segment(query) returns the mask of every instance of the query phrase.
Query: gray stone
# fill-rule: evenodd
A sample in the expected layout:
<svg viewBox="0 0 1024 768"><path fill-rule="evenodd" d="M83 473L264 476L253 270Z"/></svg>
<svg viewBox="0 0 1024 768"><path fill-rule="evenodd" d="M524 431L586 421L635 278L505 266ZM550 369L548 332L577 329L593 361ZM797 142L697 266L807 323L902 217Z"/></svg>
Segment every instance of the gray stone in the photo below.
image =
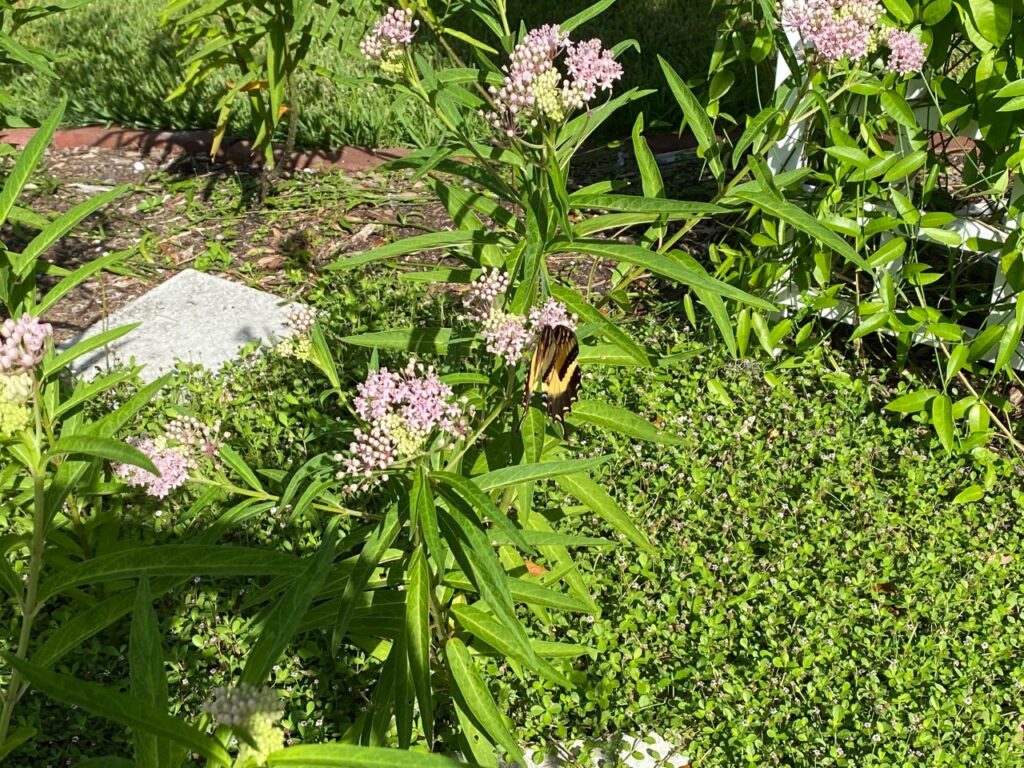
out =
<svg viewBox="0 0 1024 768"><path fill-rule="evenodd" d="M127 324L140 323L138 327L124 336L76 360L71 370L88 379L112 365L135 363L144 366L140 378L148 382L173 369L177 361L201 365L210 370L216 370L235 357L241 348L250 342L280 340L291 335L287 322L290 309L275 295L193 270L184 270L144 295L126 305L80 334L72 343Z"/></svg>

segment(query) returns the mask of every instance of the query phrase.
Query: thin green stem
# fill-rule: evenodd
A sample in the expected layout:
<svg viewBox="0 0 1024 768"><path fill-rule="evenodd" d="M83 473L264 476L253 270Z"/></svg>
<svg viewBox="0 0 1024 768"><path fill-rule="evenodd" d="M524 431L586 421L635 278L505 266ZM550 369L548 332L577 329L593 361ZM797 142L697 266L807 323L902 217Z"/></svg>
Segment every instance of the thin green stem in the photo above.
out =
<svg viewBox="0 0 1024 768"><path fill-rule="evenodd" d="M42 448L44 435L42 413L40 383L36 380L33 393L33 410L35 421L36 466L32 468L33 490L33 530L29 558L29 572L22 607L21 626L15 656L23 660L27 658L33 624L39 609L38 590L45 548L46 510L45 482L48 463L44 458ZM18 670L12 670L0 717L0 745L6 741L14 708L23 692L23 680Z"/></svg>

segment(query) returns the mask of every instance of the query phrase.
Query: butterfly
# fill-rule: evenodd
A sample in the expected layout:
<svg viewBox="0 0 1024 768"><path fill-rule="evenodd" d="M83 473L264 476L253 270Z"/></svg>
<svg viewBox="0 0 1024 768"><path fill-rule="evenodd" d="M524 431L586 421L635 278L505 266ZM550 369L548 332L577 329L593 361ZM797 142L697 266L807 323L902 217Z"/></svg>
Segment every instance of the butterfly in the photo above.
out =
<svg viewBox="0 0 1024 768"><path fill-rule="evenodd" d="M523 394L524 419L534 391L539 381L542 385L542 396L549 416L564 427L564 415L570 411L572 403L577 400L581 384L581 374L577 361L579 349L575 333L565 325L543 327L532 361Z"/></svg>

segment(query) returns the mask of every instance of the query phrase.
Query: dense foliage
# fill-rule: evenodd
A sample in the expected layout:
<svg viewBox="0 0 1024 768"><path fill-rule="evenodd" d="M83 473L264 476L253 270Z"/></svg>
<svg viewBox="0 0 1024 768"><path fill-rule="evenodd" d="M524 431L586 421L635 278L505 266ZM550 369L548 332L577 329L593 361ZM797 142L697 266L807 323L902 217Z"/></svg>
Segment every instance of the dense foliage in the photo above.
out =
<svg viewBox="0 0 1024 768"><path fill-rule="evenodd" d="M1022 108L1014 14L991 1L820 0L721 5L726 11L703 100L665 57L654 59L699 146L709 200L680 200L647 143L643 114L630 123L637 184L611 177L573 181L580 155L598 132L651 93L622 86L634 40L604 41L585 32L615 0L587 4L557 24L519 25L503 0L391 6L367 26L358 46L366 70L349 84L387 94L392 114L422 116L433 138L388 167L433 193L450 224L332 258L312 293L290 309L290 335L216 376L185 370L142 387L128 368L87 380L69 375L72 360L133 329L120 328L57 350L45 313L101 270L121 268L132 248L66 268L47 259L59 239L126 190L116 187L50 218L33 211L24 196L65 107L59 106L9 167L0 198L0 593L8 611L1 643L0 757L50 759L56 718L72 722L76 753L108 766L447 765L455 753L477 765L524 764L524 746L660 732L696 759L722 765L1010 764L1021 761L1017 611L1021 445L1013 419L1014 357L1024 326L1017 230L987 242L957 234L966 213L937 194L952 166L932 150L936 129L914 94L928 92L945 128L979 127L955 192L983 189L1001 223L1018 214L1009 180L1021 164L1020 131L1004 115ZM189 41L181 95L218 93L218 142L243 99L262 161L264 203L273 204L274 137L298 132L300 71L331 77L314 63L313 44L335 39L338 6L314 0L173 2L167 12ZM866 337L905 366L918 342L932 342L938 365L922 376L872 373L827 344L825 330L846 343ZM771 104L740 121L729 113L737 71L758 71L777 48L786 66ZM19 47L3 25L12 9L0 6L0 63L49 68L52 55ZM998 256L1005 275L1000 296L981 295L976 270ZM683 337L684 316L703 339L712 324L722 349ZM819 320L857 319L847 337ZM943 45L964 55L945 67ZM401 288L383 269L403 269Z"/></svg>

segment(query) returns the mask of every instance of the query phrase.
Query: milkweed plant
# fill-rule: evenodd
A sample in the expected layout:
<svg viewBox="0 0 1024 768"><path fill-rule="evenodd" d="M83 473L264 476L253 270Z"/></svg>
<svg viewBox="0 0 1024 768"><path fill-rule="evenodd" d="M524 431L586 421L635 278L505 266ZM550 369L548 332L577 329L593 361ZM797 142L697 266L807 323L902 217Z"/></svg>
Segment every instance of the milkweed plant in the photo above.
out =
<svg viewBox="0 0 1024 768"><path fill-rule="evenodd" d="M587 389L586 371L601 365L653 367L660 354L632 338L623 319L633 281L650 274L682 285L712 309L726 301L771 312L773 303L708 274L669 234L672 221L686 227L729 210L715 203L670 199L638 119L632 138L644 189L632 191L615 178L569 189L573 160L615 110L647 94L635 89L617 92L630 42L610 44L580 31L612 1L604 0L570 19L529 30L512 30L503 0L472 0L462 5L485 23L488 41L455 28L449 6L419 3L384 9L358 48L377 72L365 86L390 89L398 106L417 101L432 113L445 139L390 164L427 182L454 226L343 257L330 267L340 280L350 269L440 249L449 259L416 277L454 293L453 326L398 328L345 337L334 348L310 308L295 307L290 322L294 335L273 350L323 375L323 407L341 414L336 427L345 450L312 456L295 468L250 467L222 428L180 413L155 432L141 433L136 416L165 382L148 384L96 419L88 407L132 377L130 369L85 380L67 375L70 362L132 329L114 329L66 349L55 348L43 316L70 288L127 255L113 253L65 275L44 261L42 254L76 223L124 191L105 192L44 227L21 253L0 250L0 296L5 314L0 355L0 492L15 535L2 540L0 586L20 617L19 635L5 656L0 756L14 752L37 734L17 719L17 705L29 689L131 728L137 765L180 766L196 754L214 766L340 764L367 759L390 765L441 765L455 752L480 765L524 764L523 744L491 693L481 660L498 655L506 666L571 690L583 680L584 646L539 639L524 619L526 610L543 626L553 611L599 612L572 552L581 548L652 547L607 488L606 456L578 456L574 436L581 429L609 430L647 441L673 443L679 439ZM233 683L216 691L203 711L173 716L155 601L203 577L261 579L244 609L256 612L257 637ZM283 709L269 680L275 664L300 632L319 631L341 663L356 648L380 661L377 682L341 744L285 745L279 721ZM227 503L211 523L170 543L140 545L121 529L122 512L142 496L169 499L190 485L195 495L191 516ZM128 690L56 673L53 666L85 641L130 616ZM320 540L316 553L306 556L231 543L230 531L241 522L272 513L310 521ZM0 216L38 221L13 204L61 117L58 109L26 147L0 195ZM562 533L560 524L583 509L592 511L604 526L591 537ZM68 609L40 643L37 623L55 603ZM573 277L559 267L564 254L587 260L588 274ZM417 50L428 37L446 54L440 64ZM43 270L61 279L40 298L35 278ZM267 93L279 100L284 75L272 77ZM610 285L593 279L602 263L612 267ZM562 500L555 508L540 508L540 493ZM643 233L633 242L617 236L635 226ZM309 21L312 4L299 3L300 19Z"/></svg>

